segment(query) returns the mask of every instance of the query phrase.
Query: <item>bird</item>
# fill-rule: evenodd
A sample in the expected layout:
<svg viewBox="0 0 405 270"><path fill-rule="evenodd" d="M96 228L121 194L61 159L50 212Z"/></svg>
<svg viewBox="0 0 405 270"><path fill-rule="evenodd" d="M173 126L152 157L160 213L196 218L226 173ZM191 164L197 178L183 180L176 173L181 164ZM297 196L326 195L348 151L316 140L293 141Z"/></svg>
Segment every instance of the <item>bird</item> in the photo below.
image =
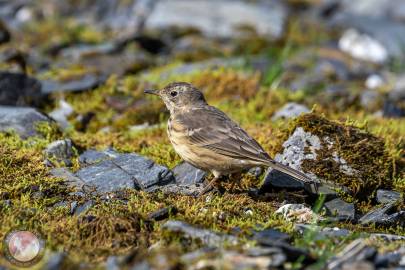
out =
<svg viewBox="0 0 405 270"><path fill-rule="evenodd" d="M144 93L160 96L170 114L167 125L167 133L170 141L174 149L182 159L195 167L207 172L211 172L214 177L211 181L198 195L199 196L207 192L215 182L223 176L241 172L248 169L259 166L266 167L270 167L289 175L303 182L305 187L309 184L311 189L317 189L316 183L306 175L299 171L275 161L269 155L256 140L249 135L241 126L234 121L223 112L217 108L208 104L202 92L191 84L184 82L172 82L160 90L154 89L145 89Z"/></svg>

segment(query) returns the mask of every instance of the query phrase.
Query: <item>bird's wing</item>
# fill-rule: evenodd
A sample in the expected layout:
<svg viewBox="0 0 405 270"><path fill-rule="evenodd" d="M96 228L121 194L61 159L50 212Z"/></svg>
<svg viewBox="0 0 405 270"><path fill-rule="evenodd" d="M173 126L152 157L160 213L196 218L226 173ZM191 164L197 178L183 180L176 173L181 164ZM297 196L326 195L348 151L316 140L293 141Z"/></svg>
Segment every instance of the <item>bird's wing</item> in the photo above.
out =
<svg viewBox="0 0 405 270"><path fill-rule="evenodd" d="M251 160L251 161L268 163L271 158L255 140L251 137L236 123L232 120L223 112L211 106L205 106L207 107L194 109L186 113L182 113L175 116L173 120L179 126L181 126L183 130L187 132L187 136L185 136L189 143L208 149L223 155L242 160Z"/></svg>

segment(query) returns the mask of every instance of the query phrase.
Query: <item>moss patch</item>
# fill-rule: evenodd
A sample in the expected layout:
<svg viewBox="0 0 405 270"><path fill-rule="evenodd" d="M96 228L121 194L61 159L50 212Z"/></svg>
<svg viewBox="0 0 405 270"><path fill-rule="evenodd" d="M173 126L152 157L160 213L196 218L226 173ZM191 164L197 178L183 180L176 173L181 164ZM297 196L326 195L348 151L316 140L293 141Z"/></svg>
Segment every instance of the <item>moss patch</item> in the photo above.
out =
<svg viewBox="0 0 405 270"><path fill-rule="evenodd" d="M315 113L311 113L299 117L295 120L290 131L294 131L296 127L302 127L305 131L318 136L321 142L321 148L316 151L317 156L315 161L305 159L302 165L305 171L309 171L314 173L322 179L346 186L353 194L357 199L366 199L375 192L376 188L388 188L392 187L392 181L393 163L390 159L383 140L369 133L365 130L351 125L329 120ZM340 167L341 163L336 161L336 156L343 158L352 169L353 173L344 173Z"/></svg>

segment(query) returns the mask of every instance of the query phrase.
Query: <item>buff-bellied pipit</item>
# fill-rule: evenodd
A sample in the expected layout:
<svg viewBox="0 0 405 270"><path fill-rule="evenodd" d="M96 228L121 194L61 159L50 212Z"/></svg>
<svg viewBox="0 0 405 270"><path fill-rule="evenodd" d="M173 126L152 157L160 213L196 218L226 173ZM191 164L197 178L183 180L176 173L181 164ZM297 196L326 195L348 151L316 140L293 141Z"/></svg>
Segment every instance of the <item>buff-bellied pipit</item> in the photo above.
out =
<svg viewBox="0 0 405 270"><path fill-rule="evenodd" d="M176 82L168 85L161 90L144 90L145 93L158 95L163 101L170 112L167 129L169 138L175 150L185 161L202 170L212 172L214 178L203 191L204 193L220 176L239 172L243 170L258 166L264 166L273 168L289 175L302 181L306 184L315 185L314 181L301 172L279 163L273 160L264 150L257 141L247 134L247 132L220 110L207 104L202 92L188 83L180 82Z"/></svg>

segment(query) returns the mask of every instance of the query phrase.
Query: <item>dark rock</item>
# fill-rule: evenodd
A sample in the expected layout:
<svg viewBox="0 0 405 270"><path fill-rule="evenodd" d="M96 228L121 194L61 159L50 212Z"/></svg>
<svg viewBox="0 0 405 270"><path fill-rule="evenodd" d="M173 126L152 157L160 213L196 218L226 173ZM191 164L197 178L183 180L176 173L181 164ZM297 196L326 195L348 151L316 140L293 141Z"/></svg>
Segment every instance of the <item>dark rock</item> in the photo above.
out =
<svg viewBox="0 0 405 270"><path fill-rule="evenodd" d="M390 234L376 233L372 233L371 235L370 233L370 238L373 239L384 239L382 240L390 242L393 241L400 241L405 240L405 236L399 235ZM405 250L404 251L405 253Z"/></svg>
<svg viewBox="0 0 405 270"><path fill-rule="evenodd" d="M67 166L71 166L72 164L71 159L74 155L74 151L72 141L69 139L65 139L61 140L58 140L53 142L48 145L44 151L46 156L49 158L54 158L58 162L62 162Z"/></svg>
<svg viewBox="0 0 405 270"><path fill-rule="evenodd" d="M148 219L152 220L159 221L169 218L169 217L171 214L173 215L177 213L177 209L174 207L165 207L148 214Z"/></svg>
<svg viewBox="0 0 405 270"><path fill-rule="evenodd" d="M52 253L49 258L45 265L42 269L47 270L57 270L62 269L62 266L67 254L63 252L59 252L57 253Z"/></svg>
<svg viewBox="0 0 405 270"><path fill-rule="evenodd" d="M0 105L21 106L32 106L36 107L40 105L44 97L41 91L41 86L40 82L33 78L29 77L22 73L0 72Z"/></svg>
<svg viewBox="0 0 405 270"><path fill-rule="evenodd" d="M194 184L198 184L203 183L205 178L207 174L206 172L199 169L186 162L182 162L174 167L172 170L174 175L176 179L176 183L184 185Z"/></svg>
<svg viewBox="0 0 405 270"><path fill-rule="evenodd" d="M191 239L199 241L204 245L215 247L222 247L225 243L234 245L238 243L238 239L234 236L223 234L216 233L212 231L204 229L197 228L187 223L181 221L171 220L166 222L166 223L162 225L162 229L174 233L179 234Z"/></svg>
<svg viewBox="0 0 405 270"><path fill-rule="evenodd" d="M224 0L212 2L210 1L195 1L191 2L178 0L172 1L158 1L152 13L148 18L144 27L154 29L165 29L173 26L190 28L190 27L198 29L208 36L232 38L240 34L237 30L238 26L243 25L248 25L254 28L259 35L269 38L281 38L284 33L284 25L287 18L287 11L284 5L277 1L260 2L255 4L242 1L232 1Z"/></svg>
<svg viewBox="0 0 405 270"><path fill-rule="evenodd" d="M302 189L304 188L304 184L298 180L286 174L281 172L274 169L269 168L266 173L264 182L260 189L260 192L263 193L266 191L271 190L272 186L274 188L282 188L289 189L293 190Z"/></svg>
<svg viewBox="0 0 405 270"><path fill-rule="evenodd" d="M395 103L389 100L387 100L384 102L383 109L383 116L386 117L390 117L394 118L403 117L405 116L405 109L401 107L400 107Z"/></svg>
<svg viewBox="0 0 405 270"><path fill-rule="evenodd" d="M87 150L79 156L79 162L81 166L86 165L90 165L98 163L105 160L109 160L118 157L119 153L112 149L107 149L103 151L98 151L96 150L90 149L88 150Z"/></svg>
<svg viewBox="0 0 405 270"><path fill-rule="evenodd" d="M131 153L133 154L118 154L115 158L102 161L79 170L75 175L87 184L91 186L95 186L99 192L105 192L116 191L125 188L134 188L148 191L152 191L156 189L160 186L166 185L174 181L173 173L165 167L156 164L151 160L145 158L139 155ZM107 155L99 155L99 153L92 152L86 156L91 156L91 161L95 157L104 159ZM113 152L114 156L117 153Z"/></svg>
<svg viewBox="0 0 405 270"><path fill-rule="evenodd" d="M5 24L0 19L0 44L6 43L10 41L11 37L11 35Z"/></svg>
<svg viewBox="0 0 405 270"><path fill-rule="evenodd" d="M90 200L90 201L85 202L85 203L74 208L73 213L73 214L77 216L87 212L94 204L94 202Z"/></svg>
<svg viewBox="0 0 405 270"><path fill-rule="evenodd" d="M354 204L345 202L339 198L337 198L332 200L325 203L324 206L326 208L328 215L336 217L337 219L341 221L346 220L353 221L355 218L355 211Z"/></svg>
<svg viewBox="0 0 405 270"><path fill-rule="evenodd" d="M378 203L384 204L388 204L395 203L401 200L401 195L400 193L396 191L379 189L378 191L377 189L377 194L376 198Z"/></svg>
<svg viewBox="0 0 405 270"><path fill-rule="evenodd" d="M52 122L49 118L33 108L25 107L18 107L0 106L0 132L5 132L13 130L24 139L35 136L40 136L36 129L36 125L42 122Z"/></svg>
<svg viewBox="0 0 405 270"><path fill-rule="evenodd" d="M45 80L41 81L42 89L42 94L49 94L57 92L79 92L93 89L105 82L106 77L92 74L87 74L80 78L71 81L61 82L49 80Z"/></svg>
<svg viewBox="0 0 405 270"><path fill-rule="evenodd" d="M286 256L288 261L294 262L301 258L304 258L302 263L310 263L314 262L314 258L310 255L308 251L304 250L305 249L295 247L287 243L283 242L276 242L271 246L276 247L282 249L283 252Z"/></svg>
<svg viewBox="0 0 405 270"><path fill-rule="evenodd" d="M275 229L267 229L260 231L254 232L253 236L253 240L255 240L258 244L266 246L273 246L274 242L278 242L282 241L286 242L287 241L291 238L288 234L284 233L281 232Z"/></svg>
<svg viewBox="0 0 405 270"><path fill-rule="evenodd" d="M405 211L399 211L401 212L394 213L385 217L378 221L376 221L376 225L386 226L395 227L395 226L404 227L405 225Z"/></svg>
<svg viewBox="0 0 405 270"><path fill-rule="evenodd" d="M376 267L380 267L384 268L397 266L401 260L402 258L402 254L395 252L387 252L389 253L382 254L378 254L374 260L374 263Z"/></svg>
<svg viewBox="0 0 405 270"><path fill-rule="evenodd" d="M364 261L364 260L373 261L377 253L375 248L367 246L364 239L359 238L353 241L349 244L340 252L334 257L327 262L327 269L334 270L340 269L344 264L348 263Z"/></svg>
<svg viewBox="0 0 405 270"><path fill-rule="evenodd" d="M363 216L359 219L359 222L362 224L366 224L383 222L383 220L388 218L388 212L394 208L394 204L389 204L384 206L373 210Z"/></svg>
<svg viewBox="0 0 405 270"><path fill-rule="evenodd" d="M273 116L272 115L272 120L283 119L287 119L294 118L302 114L310 112L310 110L305 106L297 103L291 102L286 104L285 104L282 108L275 112Z"/></svg>

